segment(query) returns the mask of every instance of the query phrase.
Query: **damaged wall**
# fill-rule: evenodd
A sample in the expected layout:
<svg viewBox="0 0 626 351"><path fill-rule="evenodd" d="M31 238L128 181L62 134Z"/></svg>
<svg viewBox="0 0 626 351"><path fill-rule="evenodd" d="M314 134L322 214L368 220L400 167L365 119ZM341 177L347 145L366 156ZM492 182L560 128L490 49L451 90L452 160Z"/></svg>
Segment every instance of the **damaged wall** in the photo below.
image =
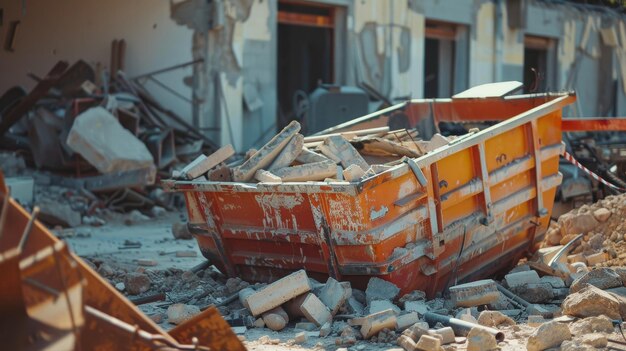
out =
<svg viewBox="0 0 626 351"><path fill-rule="evenodd" d="M71 63L82 59L96 67L109 67L111 53L111 42L115 39L126 40L125 71L129 77L190 61L192 57L191 48L192 31L171 21L167 3L148 0L109 0L105 1L89 0L65 0L61 1L3 1L0 6L3 10L3 23L0 27L0 42L4 44L11 21L20 21L16 35L13 51L0 50L0 94L12 86L21 85L30 91L35 82L26 75L31 72L42 77L59 60L66 60ZM147 83L150 92L166 106L191 121L191 109L189 104L172 95L153 83ZM163 83L191 99L191 88L183 84L183 78L191 75L192 69L188 67L156 76Z"/></svg>

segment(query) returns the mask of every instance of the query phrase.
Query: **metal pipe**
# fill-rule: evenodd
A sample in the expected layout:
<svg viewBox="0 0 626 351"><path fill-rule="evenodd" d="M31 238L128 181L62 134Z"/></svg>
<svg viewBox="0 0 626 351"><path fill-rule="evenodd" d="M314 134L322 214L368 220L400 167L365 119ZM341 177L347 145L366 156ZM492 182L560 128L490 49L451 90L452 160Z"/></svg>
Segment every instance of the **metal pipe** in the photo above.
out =
<svg viewBox="0 0 626 351"><path fill-rule="evenodd" d="M142 297L134 298L130 299L131 302L136 305L141 305L158 301L162 301L166 299L166 295L163 293L155 293L157 294L153 294Z"/></svg>
<svg viewBox="0 0 626 351"><path fill-rule="evenodd" d="M452 327L456 335L467 335L471 329L477 328L485 331L489 333L495 337L498 342L502 342L505 338L504 333L494 328L492 328L473 323L443 315L438 314L430 312L424 314L425 321L432 325L439 323Z"/></svg>
<svg viewBox="0 0 626 351"><path fill-rule="evenodd" d="M524 308L528 308L532 305L531 304L513 293L509 290L505 288L500 284L496 282L497 289L508 298L523 306Z"/></svg>

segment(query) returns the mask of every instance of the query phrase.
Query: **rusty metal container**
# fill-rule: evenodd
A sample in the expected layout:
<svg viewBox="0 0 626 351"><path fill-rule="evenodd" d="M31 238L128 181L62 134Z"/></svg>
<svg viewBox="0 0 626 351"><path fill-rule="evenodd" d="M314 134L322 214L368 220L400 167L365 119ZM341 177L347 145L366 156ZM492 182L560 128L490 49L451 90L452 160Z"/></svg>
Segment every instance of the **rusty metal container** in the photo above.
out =
<svg viewBox="0 0 626 351"><path fill-rule="evenodd" d="M431 296L452 283L489 276L509 267L533 248L548 227L556 189L561 181L558 165L561 152L561 109L575 100L574 94L545 94L513 97L416 100L403 110L413 122L419 120L426 110L438 112L439 120L505 120L486 129L461 136L446 145L415 159L408 159L386 171L358 182L314 182L271 184L253 184L200 181L163 181L165 188L184 193L189 216L189 227L204 255L224 273L250 281L271 281L303 267L313 277L322 280L329 276L352 283L355 287L363 289L371 277L375 276L392 282L401 288L401 294L417 289L424 290ZM366 118L347 127L370 128L385 125L389 116L382 113L374 118Z"/></svg>

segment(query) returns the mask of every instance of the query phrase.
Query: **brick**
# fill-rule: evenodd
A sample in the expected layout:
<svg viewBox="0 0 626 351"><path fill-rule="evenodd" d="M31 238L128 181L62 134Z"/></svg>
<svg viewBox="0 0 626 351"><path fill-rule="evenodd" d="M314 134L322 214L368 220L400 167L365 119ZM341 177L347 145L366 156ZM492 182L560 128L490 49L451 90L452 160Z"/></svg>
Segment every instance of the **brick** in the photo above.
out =
<svg viewBox="0 0 626 351"><path fill-rule="evenodd" d="M404 314L396 317L396 330L401 331L402 331L413 325L418 322L419 322L419 317L417 313L415 312L409 312L411 313Z"/></svg>
<svg viewBox="0 0 626 351"><path fill-rule="evenodd" d="M608 257L607 257L606 253L602 252L586 256L587 265L591 267L592 267L600 263L607 261Z"/></svg>
<svg viewBox="0 0 626 351"><path fill-rule="evenodd" d="M497 301L501 297L496 284L492 279L487 279L454 286L449 288L452 302L458 307L471 307L489 304Z"/></svg>
<svg viewBox="0 0 626 351"><path fill-rule="evenodd" d="M353 181L357 181L362 177L365 175L365 171L355 164L353 164L344 169L342 173L344 179L351 182Z"/></svg>
<svg viewBox="0 0 626 351"><path fill-rule="evenodd" d="M295 134L291 139L276 158L269 167L268 170L270 171L290 166L291 164L297 157L301 153L303 146L303 140L304 138L302 134Z"/></svg>
<svg viewBox="0 0 626 351"><path fill-rule="evenodd" d="M305 147L303 147L300 154L296 157L296 161L303 164L310 163L322 162L328 160L328 158L313 151L312 151Z"/></svg>
<svg viewBox="0 0 626 351"><path fill-rule="evenodd" d="M428 331L429 335L433 336L438 337L441 339L441 344L447 344L454 343L455 341L455 334L452 328L450 327L445 327L438 329L434 330L430 330Z"/></svg>
<svg viewBox="0 0 626 351"><path fill-rule="evenodd" d="M199 177L210 170L234 155L235 151L232 145L229 144L222 147L207 157L206 155L201 155L182 169L181 172L182 177L192 180Z"/></svg>
<svg viewBox="0 0 626 351"><path fill-rule="evenodd" d="M310 322L314 323L318 326L320 326L332 319L330 312L326 306L313 294L309 293L304 300L300 307L301 310L304 315Z"/></svg>
<svg viewBox="0 0 626 351"><path fill-rule="evenodd" d="M257 181L261 182L276 183L281 183L282 179L269 171L263 170L257 170L254 177Z"/></svg>
<svg viewBox="0 0 626 351"><path fill-rule="evenodd" d="M377 334L382 330L386 328L389 329L393 329L396 327L397 319L395 312L392 309L387 310L372 314L358 319L361 326L360 330L363 338L368 339Z"/></svg>
<svg viewBox="0 0 626 351"><path fill-rule="evenodd" d="M336 280L331 277L329 277L326 283L321 290L319 295L319 299L328 307L332 315L336 314L340 308L352 294L351 287L348 281L347 288Z"/></svg>
<svg viewBox="0 0 626 351"><path fill-rule="evenodd" d="M416 345L416 349L418 350L429 351L439 351L441 347L441 340L440 338L428 335L422 335Z"/></svg>
<svg viewBox="0 0 626 351"><path fill-rule="evenodd" d="M505 280L509 288L514 288L519 286L523 286L529 284L536 284L540 283L540 279L536 271L532 270L528 270L530 271L518 272L505 275Z"/></svg>
<svg viewBox="0 0 626 351"><path fill-rule="evenodd" d="M351 165L355 165L359 166L363 170L369 169L369 166L362 156L359 153L345 138L339 135L331 136L325 139L324 143L328 148L328 150L340 160L342 166L346 169Z"/></svg>
<svg viewBox="0 0 626 351"><path fill-rule="evenodd" d="M249 296L245 300L249 306L249 309L254 316L258 316L262 313L279 306L292 298L309 291L310 289L308 278L304 270L300 270L282 278Z"/></svg>
<svg viewBox="0 0 626 351"><path fill-rule="evenodd" d="M402 347L405 351L412 351L416 350L416 345L415 341L408 336L404 335L401 335L398 339L397 341L398 345Z"/></svg>
<svg viewBox="0 0 626 351"><path fill-rule="evenodd" d="M278 169L272 172L273 174L280 178L284 182L311 181L320 181L326 178L336 176L337 166L333 161L328 160L321 162L306 164Z"/></svg>
<svg viewBox="0 0 626 351"><path fill-rule="evenodd" d="M299 332L295 334L294 341L299 344L305 343L308 339L308 336L306 332Z"/></svg>
<svg viewBox="0 0 626 351"><path fill-rule="evenodd" d="M240 166L233 169L233 179L236 181L248 181L252 179L257 170L267 168L274 160L295 134L300 131L300 125L297 121L293 121L283 129L280 133L276 135L266 144Z"/></svg>

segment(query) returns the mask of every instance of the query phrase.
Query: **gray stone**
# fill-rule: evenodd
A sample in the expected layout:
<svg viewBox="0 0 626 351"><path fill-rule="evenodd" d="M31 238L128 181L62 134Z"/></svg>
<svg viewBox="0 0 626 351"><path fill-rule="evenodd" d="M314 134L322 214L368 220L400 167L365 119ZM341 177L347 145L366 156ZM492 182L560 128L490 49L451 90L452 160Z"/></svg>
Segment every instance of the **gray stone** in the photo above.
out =
<svg viewBox="0 0 626 351"><path fill-rule="evenodd" d="M337 281L331 277L329 277L325 285L321 290L319 295L319 299L328 307L332 315L335 315L339 309L352 294L350 285L347 281L347 284L342 284Z"/></svg>
<svg viewBox="0 0 626 351"><path fill-rule="evenodd" d="M548 275L541 277L540 280L543 283L549 283L552 287L553 288L565 288L565 282L561 278L554 276L549 276Z"/></svg>
<svg viewBox="0 0 626 351"><path fill-rule="evenodd" d="M40 210L38 218L42 221L51 225L59 225L65 227L75 227L81 225L81 216L79 212L72 209L70 205L57 202L43 201L37 204L39 206Z"/></svg>
<svg viewBox="0 0 626 351"><path fill-rule="evenodd" d="M168 318L168 322L174 324L179 324L187 320L200 313L200 309L196 306L177 303L172 305L168 307L167 314Z"/></svg>
<svg viewBox="0 0 626 351"><path fill-rule="evenodd" d="M357 315L364 315L365 311L365 307L358 301L352 296L346 301L346 305L349 313Z"/></svg>
<svg viewBox="0 0 626 351"><path fill-rule="evenodd" d="M532 270L528 271L525 271L507 274L505 277L505 281L508 287L513 288L520 286L523 286L529 284L533 284L540 283L540 279L536 271Z"/></svg>
<svg viewBox="0 0 626 351"><path fill-rule="evenodd" d="M365 292L367 304L370 305L371 301L378 300L393 300L399 293L400 289L392 283L381 279L376 277L372 277L369 281Z"/></svg>
<svg viewBox="0 0 626 351"><path fill-rule="evenodd" d="M105 109L101 107L95 107L87 110L76 117L67 138L67 145L75 152L81 155L101 173L108 173L150 168L154 166L153 158L144 143L123 127L115 117Z"/></svg>
<svg viewBox="0 0 626 351"><path fill-rule="evenodd" d="M562 305L563 313L569 315L579 317L585 317L605 315L613 319L617 319L621 318L619 311L620 311L620 303L618 299L610 294L591 285L588 285L577 292L570 294L564 301Z"/></svg>
<svg viewBox="0 0 626 351"><path fill-rule="evenodd" d="M572 283L570 288L571 292L575 292L579 291L583 288L588 285L592 285L603 290L623 286L623 284L620 275L610 268L599 268L593 270L589 272L577 279Z"/></svg>
<svg viewBox="0 0 626 351"><path fill-rule="evenodd" d="M571 334L568 326L554 321L550 321L539 326L528 339L527 346L527 351L540 351L551 348L560 346L563 341L571 339Z"/></svg>
<svg viewBox="0 0 626 351"><path fill-rule="evenodd" d="M420 316L422 316L427 312L429 311L429 307L426 303L425 301L406 301L405 304L405 311L413 312L417 312Z"/></svg>
<svg viewBox="0 0 626 351"><path fill-rule="evenodd" d="M523 299L531 303L541 303L546 302L550 300L554 297L553 292L552 285L548 283L529 283L531 284L517 286L511 290Z"/></svg>
<svg viewBox="0 0 626 351"><path fill-rule="evenodd" d="M486 279L453 286L449 288L452 302L456 307L470 307L489 304L498 300L500 296L500 293L497 289L496 283L490 279Z"/></svg>
<svg viewBox="0 0 626 351"><path fill-rule="evenodd" d="M124 283L127 292L132 295L136 295L141 294L149 290L151 284L151 280L147 275L143 273L131 272L126 275Z"/></svg>
<svg viewBox="0 0 626 351"><path fill-rule="evenodd" d="M395 305L391 302L387 300L375 300L370 302L370 304L368 308L368 314L372 314L386 310L391 309L397 314L401 312L400 308Z"/></svg>

